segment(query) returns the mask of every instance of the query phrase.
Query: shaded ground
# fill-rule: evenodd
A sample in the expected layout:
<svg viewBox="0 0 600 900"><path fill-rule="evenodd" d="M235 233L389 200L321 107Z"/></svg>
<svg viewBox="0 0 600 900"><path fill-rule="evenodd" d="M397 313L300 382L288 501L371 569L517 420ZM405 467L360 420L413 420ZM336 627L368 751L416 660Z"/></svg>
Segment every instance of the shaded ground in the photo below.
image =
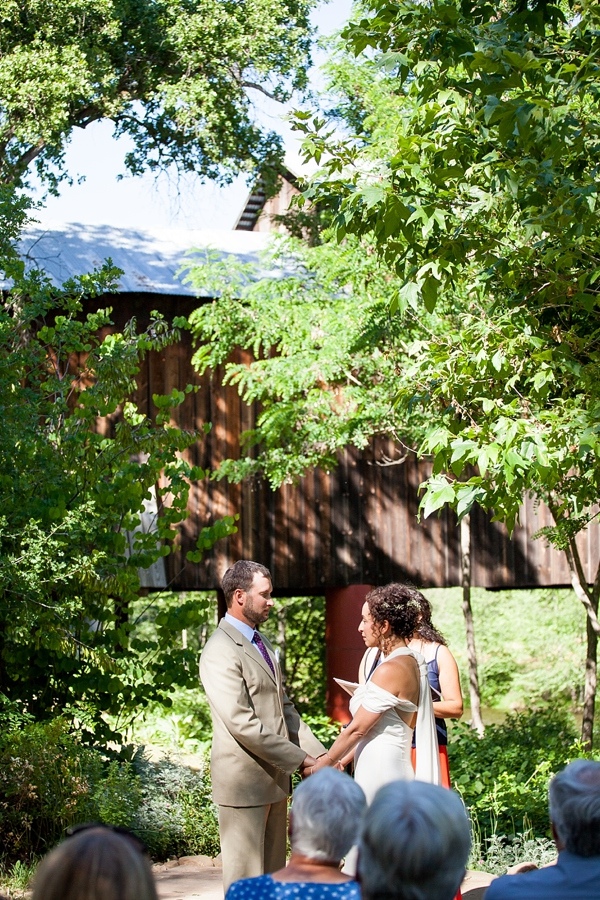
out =
<svg viewBox="0 0 600 900"><path fill-rule="evenodd" d="M218 859L213 861L209 857L199 856L197 857L187 857L154 867L155 876L160 900L219 900L223 900L222 873ZM463 900L481 900L487 886L494 877L486 873L469 871L463 883L462 890Z"/></svg>

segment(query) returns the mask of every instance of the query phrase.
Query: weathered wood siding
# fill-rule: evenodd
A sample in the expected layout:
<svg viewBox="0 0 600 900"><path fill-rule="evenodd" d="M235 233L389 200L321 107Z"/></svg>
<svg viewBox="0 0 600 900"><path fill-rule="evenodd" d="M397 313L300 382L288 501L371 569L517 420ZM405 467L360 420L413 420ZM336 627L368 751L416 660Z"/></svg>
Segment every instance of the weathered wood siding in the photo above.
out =
<svg viewBox="0 0 600 900"><path fill-rule="evenodd" d="M271 568L277 593L307 595L350 584L381 584L394 580L409 580L420 586L447 586L460 584L459 535L454 515L447 512L421 523L417 521L418 487L428 474L428 466L410 457L402 464L380 465L385 458L395 458L395 448L389 441L375 440L365 452L350 450L341 454L339 466L332 473L310 472L297 484L272 491L262 479L238 485L208 480L190 490L190 517L182 527L178 547L166 561L169 584L175 590L214 589L227 566L237 558L255 558ZM221 386L218 373L200 380L191 367L191 343L186 333L180 344L159 354L150 354L139 377L138 401L143 409L152 413L152 393L167 393L188 383L202 384L174 413L174 421L183 428L197 428L209 421L213 427L191 452L192 463L214 470L222 459L239 454L239 432L252 427L254 412L241 401L234 388ZM504 529L479 510L472 515L473 584L493 588L568 584L570 579L563 555L548 547L542 539L532 541L532 535L550 520L548 511L526 500L519 525L511 541ZM136 294L121 294L110 299L117 328L134 314L143 326L151 309L159 309L166 317L188 314L199 302L189 298ZM194 547L199 530L220 516L239 514L238 533L218 543L198 565L186 562L186 552ZM581 539L588 580L592 581L599 556L598 528L594 525Z"/></svg>

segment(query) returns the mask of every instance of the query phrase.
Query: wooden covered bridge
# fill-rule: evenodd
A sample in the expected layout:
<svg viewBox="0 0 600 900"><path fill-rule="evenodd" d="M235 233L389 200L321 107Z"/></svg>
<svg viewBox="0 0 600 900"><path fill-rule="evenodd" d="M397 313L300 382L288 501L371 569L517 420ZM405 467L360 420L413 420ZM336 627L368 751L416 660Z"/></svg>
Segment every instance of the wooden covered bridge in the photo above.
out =
<svg viewBox="0 0 600 900"><path fill-rule="evenodd" d="M427 465L410 456L399 463L395 445L379 438L362 453L350 449L340 454L338 467L330 474L313 470L297 483L274 490L257 477L238 486L209 480L191 489L188 520L183 524L175 551L165 560L166 568L150 587L180 591L217 590L224 570L238 558L254 558L271 568L276 596L326 596L328 671L352 678L364 646L356 630L364 595L372 585L407 580L421 587L458 585L461 581L459 532L454 515L446 511L438 518L417 522L418 487L427 475ZM94 300L95 307L111 306L117 330L134 316L142 327L156 308L168 319L188 314L208 297L197 296L178 274L184 257L195 248L210 247L246 259L255 257L266 242L264 214L250 205L242 214L240 229L227 232L132 232L104 226L75 225L29 229L22 243L23 254L42 266L58 282L90 270L108 256L124 271L117 294ZM149 355L139 378L137 399L142 409L152 416L152 393L166 393L190 383L201 385L174 413L178 425L191 430L212 422L210 432L191 450L192 462L213 471L223 459L239 455L239 433L252 427L256 410L245 405L234 388L222 386L219 371L200 380L191 365L192 346L187 331L179 344ZM569 585L570 579L563 555L531 536L551 520L547 510L525 500L519 525L510 540L505 529L478 510L471 517L472 585L492 588ZM185 561L201 529L220 516L239 514L238 533L218 542L198 565ZM588 579L592 580L599 554L599 533L595 525L581 538ZM335 712L342 700L330 682L329 710Z"/></svg>

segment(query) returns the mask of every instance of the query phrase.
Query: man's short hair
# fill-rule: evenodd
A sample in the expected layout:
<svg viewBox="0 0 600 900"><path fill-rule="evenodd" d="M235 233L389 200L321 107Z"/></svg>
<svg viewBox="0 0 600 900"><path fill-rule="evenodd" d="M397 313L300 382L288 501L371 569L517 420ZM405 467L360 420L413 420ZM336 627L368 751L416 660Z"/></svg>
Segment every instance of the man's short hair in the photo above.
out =
<svg viewBox="0 0 600 900"><path fill-rule="evenodd" d="M453 900L464 876L471 845L470 826L462 801L454 791L419 781L395 781L380 788L365 814L358 850L358 874L364 900Z"/></svg>
<svg viewBox="0 0 600 900"><path fill-rule="evenodd" d="M249 560L239 560L226 571L222 580L222 589L224 593L227 607L231 607L233 596L235 590L249 591L252 585L255 573L261 574L272 580L270 572L266 567L259 563Z"/></svg>
<svg viewBox="0 0 600 900"><path fill-rule="evenodd" d="M580 759L569 764L551 780L549 787L549 801L550 817L558 837L567 851L581 857L600 856L600 762Z"/></svg>

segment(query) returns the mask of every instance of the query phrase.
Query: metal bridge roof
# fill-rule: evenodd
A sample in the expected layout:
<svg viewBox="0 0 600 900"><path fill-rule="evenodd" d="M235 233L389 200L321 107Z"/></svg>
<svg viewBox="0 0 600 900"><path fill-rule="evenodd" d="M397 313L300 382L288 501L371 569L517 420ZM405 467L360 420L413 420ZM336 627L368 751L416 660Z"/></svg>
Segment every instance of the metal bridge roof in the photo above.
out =
<svg viewBox="0 0 600 900"><path fill-rule="evenodd" d="M108 258L124 273L119 280L117 292L136 292L191 296L200 296L202 292L185 283L181 267L193 251L211 248L225 255L233 255L243 262L257 261L259 254L269 244L270 234L234 231L167 229L139 230L100 225L69 223L40 225L32 224L25 229L19 243L20 256L31 265L41 269L59 286L72 277L85 274L100 266Z"/></svg>

